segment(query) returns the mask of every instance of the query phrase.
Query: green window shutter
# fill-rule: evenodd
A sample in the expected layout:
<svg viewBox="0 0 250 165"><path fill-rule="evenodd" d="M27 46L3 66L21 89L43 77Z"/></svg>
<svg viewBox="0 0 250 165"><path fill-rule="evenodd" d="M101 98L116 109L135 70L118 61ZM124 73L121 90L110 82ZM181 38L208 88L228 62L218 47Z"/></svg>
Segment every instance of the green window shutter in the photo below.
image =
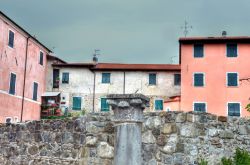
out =
<svg viewBox="0 0 250 165"><path fill-rule="evenodd" d="M107 99L105 98L101 98L101 111L109 111L109 106L107 102Z"/></svg>
<svg viewBox="0 0 250 165"><path fill-rule="evenodd" d="M76 110L81 110L81 97L73 97L73 108L71 109Z"/></svg>
<svg viewBox="0 0 250 165"><path fill-rule="evenodd" d="M155 100L155 110L163 110L163 101L161 100Z"/></svg>

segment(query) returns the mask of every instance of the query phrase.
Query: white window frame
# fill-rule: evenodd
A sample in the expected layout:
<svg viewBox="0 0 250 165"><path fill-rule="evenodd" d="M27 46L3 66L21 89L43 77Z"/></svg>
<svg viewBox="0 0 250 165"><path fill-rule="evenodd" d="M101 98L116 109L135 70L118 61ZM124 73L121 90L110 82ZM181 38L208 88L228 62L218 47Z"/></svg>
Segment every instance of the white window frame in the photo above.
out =
<svg viewBox="0 0 250 165"><path fill-rule="evenodd" d="M236 102L233 101L229 101L231 102L227 102L226 106L227 112L227 116L230 117L237 117L235 116L229 116L229 115L228 111L229 113L228 104L231 103L238 103L240 106L240 116L239 117L243 116L242 115L242 109L241 102L234 101Z"/></svg>
<svg viewBox="0 0 250 165"><path fill-rule="evenodd" d="M226 87L234 88L235 87L239 87L239 73L237 72L226 72ZM237 86L228 86L228 74L230 73L236 73L237 75Z"/></svg>
<svg viewBox="0 0 250 165"><path fill-rule="evenodd" d="M155 98L154 101L154 111L158 111L156 112L160 111L164 111L164 99L160 98ZM156 110L155 107L155 101L157 100L161 100L163 105L162 104L163 108L162 110Z"/></svg>
<svg viewBox="0 0 250 165"><path fill-rule="evenodd" d="M8 40L7 44L9 48L14 49L15 47L15 32L11 29L9 27L8 33L9 31L10 33L10 31L14 33L13 46L14 47L10 47L9 44L9 33L8 34Z"/></svg>
<svg viewBox="0 0 250 165"><path fill-rule="evenodd" d="M18 123L19 121L19 117L18 116L14 116L13 122Z"/></svg>
<svg viewBox="0 0 250 165"><path fill-rule="evenodd" d="M200 88L198 87L202 87L201 88L206 86L206 74L203 72L194 72L193 75L193 87ZM195 86L195 74L203 74L203 86L199 86Z"/></svg>
<svg viewBox="0 0 250 165"><path fill-rule="evenodd" d="M197 43L193 44L193 58L196 59L201 59L205 58L205 44L200 43ZM196 57L194 56L195 48L194 49L195 45L203 45L203 57Z"/></svg>
<svg viewBox="0 0 250 165"><path fill-rule="evenodd" d="M147 74L148 78L148 86L157 86L158 82L158 74L155 72L150 72ZM150 78L150 74L155 74L156 76L156 84L149 84L149 78L150 80L149 76Z"/></svg>
<svg viewBox="0 0 250 165"><path fill-rule="evenodd" d="M194 111L195 107L195 103L204 103L205 105L205 111L207 114L207 107L208 109L207 102L198 101L194 101L196 102L193 102L193 112L197 112L198 111Z"/></svg>
<svg viewBox="0 0 250 165"><path fill-rule="evenodd" d="M237 58L239 56L238 51L238 43L226 43L225 49L226 49L225 53L226 51L226 58ZM235 57L228 57L227 54L228 56L227 52L228 54L227 49L227 45L229 44L236 44L236 50L237 56Z"/></svg>

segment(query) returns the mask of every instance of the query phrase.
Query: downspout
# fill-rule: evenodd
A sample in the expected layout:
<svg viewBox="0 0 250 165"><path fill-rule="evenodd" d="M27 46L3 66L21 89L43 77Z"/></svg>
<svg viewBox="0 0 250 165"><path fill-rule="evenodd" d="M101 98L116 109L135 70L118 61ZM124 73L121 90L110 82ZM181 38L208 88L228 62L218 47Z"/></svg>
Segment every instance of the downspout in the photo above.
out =
<svg viewBox="0 0 250 165"><path fill-rule="evenodd" d="M93 106L92 113L96 112L95 111L95 91L96 77L96 73L97 72L93 71L94 75L94 79L93 92Z"/></svg>
<svg viewBox="0 0 250 165"><path fill-rule="evenodd" d="M26 78L27 64L28 50L28 45L30 37L31 36L27 37L26 44L27 42L26 47L25 61L24 74L23 89L22 96L22 100L21 113L21 117L20 121L22 122L23 121L23 117L24 103L25 89Z"/></svg>
<svg viewBox="0 0 250 165"><path fill-rule="evenodd" d="M125 94L125 93L126 85L125 87L126 83L126 73L124 71L124 76L123 89L123 94Z"/></svg>

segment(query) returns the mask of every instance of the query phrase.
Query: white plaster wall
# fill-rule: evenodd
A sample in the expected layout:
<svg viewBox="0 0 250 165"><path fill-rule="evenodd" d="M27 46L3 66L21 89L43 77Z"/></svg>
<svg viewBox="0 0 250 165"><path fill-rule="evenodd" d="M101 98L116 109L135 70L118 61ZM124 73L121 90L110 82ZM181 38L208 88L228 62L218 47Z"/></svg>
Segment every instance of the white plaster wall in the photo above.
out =
<svg viewBox="0 0 250 165"><path fill-rule="evenodd" d="M52 91L53 89L53 69L52 65L53 61L48 59L47 61L47 65L46 80L46 91Z"/></svg>

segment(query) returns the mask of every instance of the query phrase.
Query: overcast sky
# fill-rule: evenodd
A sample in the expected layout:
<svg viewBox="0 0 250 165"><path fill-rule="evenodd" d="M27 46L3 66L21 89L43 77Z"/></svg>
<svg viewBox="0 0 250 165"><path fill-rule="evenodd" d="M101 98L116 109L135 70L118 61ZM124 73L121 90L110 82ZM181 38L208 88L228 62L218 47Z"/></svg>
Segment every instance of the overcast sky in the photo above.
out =
<svg viewBox="0 0 250 165"><path fill-rule="evenodd" d="M250 5L249 0L0 0L0 10L33 35L34 35L43 43L54 51L58 57L70 62L87 62L91 60L94 49L101 49L101 55L98 61L103 62L138 63L178 63L178 38L184 36L182 27L186 19L193 27L187 36L221 36L221 31L226 30L228 34L233 36L242 35L250 35Z"/></svg>

